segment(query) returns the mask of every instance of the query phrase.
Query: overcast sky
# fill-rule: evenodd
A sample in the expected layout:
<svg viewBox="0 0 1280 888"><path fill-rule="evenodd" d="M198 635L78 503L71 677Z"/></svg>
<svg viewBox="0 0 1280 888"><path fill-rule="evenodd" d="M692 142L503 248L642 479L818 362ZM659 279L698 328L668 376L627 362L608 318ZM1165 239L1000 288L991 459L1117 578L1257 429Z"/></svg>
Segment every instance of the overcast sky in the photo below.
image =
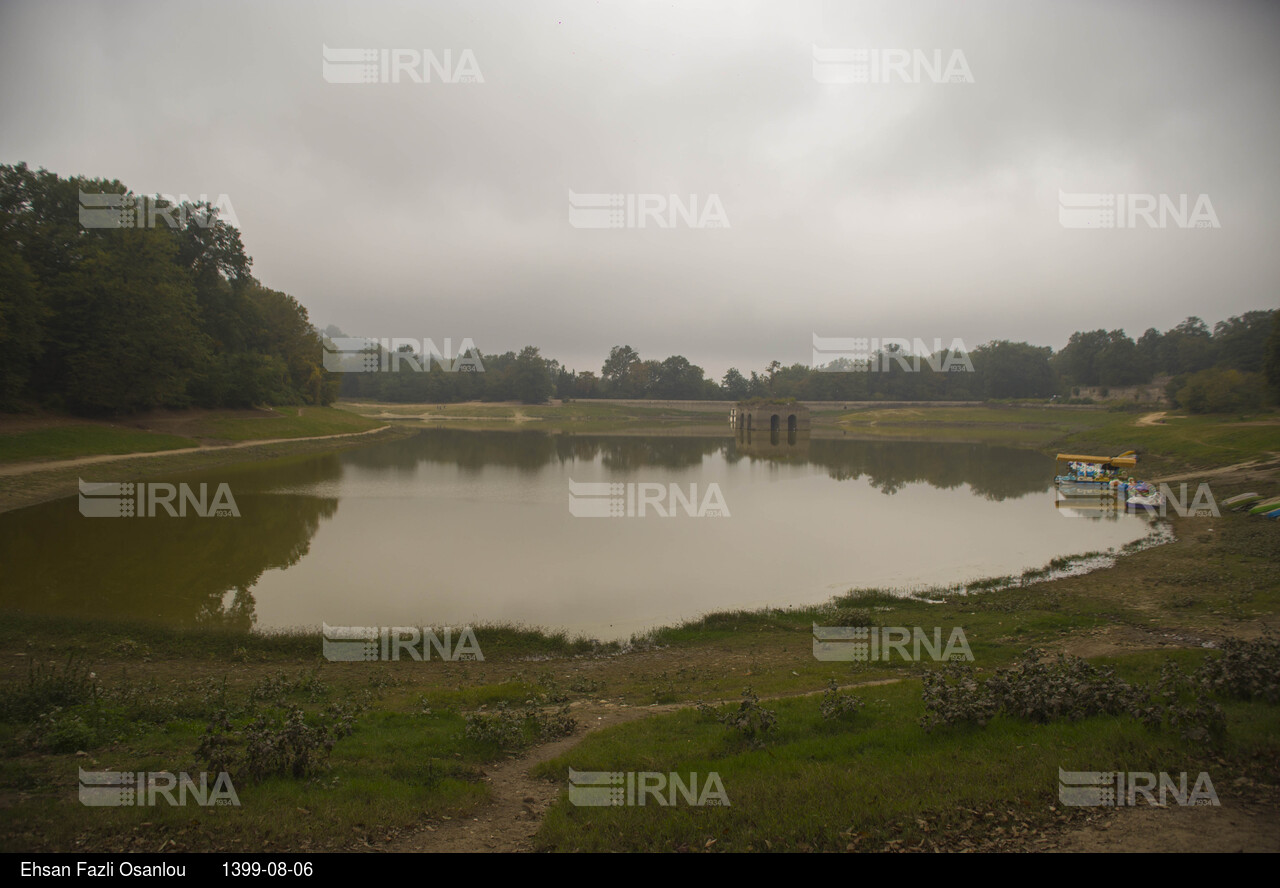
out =
<svg viewBox="0 0 1280 888"><path fill-rule="evenodd" d="M300 299L318 326L337 325L350 335L471 338L487 354L534 344L575 369L598 371L611 345L629 343L648 359L681 353L713 375L811 359L811 336L961 338L970 346L1001 337L1060 347L1075 329L1170 327L1192 313L1210 322L1280 302L1280 4L1215 2L711 3L574 2L360 3L4 2L0 6L0 163L25 162L61 174L117 178L137 192L228 196L259 279ZM1060 192L1207 196L1220 228L1149 227L1079 230L1060 222ZM583 229L570 224L569 192L717 198L729 226L634 227ZM334 83L324 77L322 46L333 49L426 50L456 66L468 50L483 82L412 82ZM934 82L929 67L905 70L916 82L836 82L814 70L814 48L918 51L950 62L958 52L972 82Z"/></svg>

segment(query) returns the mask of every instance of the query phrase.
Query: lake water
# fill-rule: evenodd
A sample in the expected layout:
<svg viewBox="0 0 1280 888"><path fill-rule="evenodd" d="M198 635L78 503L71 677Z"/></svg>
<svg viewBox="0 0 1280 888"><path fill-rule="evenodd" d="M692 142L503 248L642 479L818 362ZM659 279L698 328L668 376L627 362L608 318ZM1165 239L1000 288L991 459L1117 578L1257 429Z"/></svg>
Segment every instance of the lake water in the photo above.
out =
<svg viewBox="0 0 1280 888"><path fill-rule="evenodd" d="M1148 533L1146 519L1109 512L1073 519L1053 504L1054 459L1033 452L980 445L762 437L611 436L425 429L411 437L343 452L231 467L210 474L160 480L229 485L241 517L86 518L74 497L0 515L1 607L32 612L155 619L176 625L219 624L262 628L331 625L437 626L500 621L545 626L612 640L716 610L819 603L853 587L909 588L1011 574L1042 566L1054 557L1121 546ZM689 515L679 499L668 509L671 484L695 503L722 514ZM85 481L124 481L107 464L86 469ZM578 517L573 512L610 511L611 502L621 517ZM570 482L621 487L580 489L571 500Z"/></svg>

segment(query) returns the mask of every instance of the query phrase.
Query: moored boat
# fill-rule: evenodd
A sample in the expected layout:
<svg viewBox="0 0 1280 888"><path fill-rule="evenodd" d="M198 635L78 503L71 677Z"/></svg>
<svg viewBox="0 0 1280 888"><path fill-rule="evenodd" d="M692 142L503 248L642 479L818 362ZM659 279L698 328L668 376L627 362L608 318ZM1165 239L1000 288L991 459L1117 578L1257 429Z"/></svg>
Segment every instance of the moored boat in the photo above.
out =
<svg viewBox="0 0 1280 888"><path fill-rule="evenodd" d="M1059 453L1056 458L1058 462L1067 462L1067 472L1055 476L1055 484L1088 487L1108 487L1120 478L1120 470L1134 467L1137 461L1133 451L1127 451L1121 455L1114 457Z"/></svg>
<svg viewBox="0 0 1280 888"><path fill-rule="evenodd" d="M1253 492L1236 495L1221 502L1222 506L1231 508L1236 511L1240 511L1253 505L1262 499L1261 495Z"/></svg>
<svg viewBox="0 0 1280 888"><path fill-rule="evenodd" d="M1130 497L1125 501L1127 509L1138 510L1163 510L1166 504L1166 500L1163 494L1159 492L1154 491L1144 494L1136 494Z"/></svg>

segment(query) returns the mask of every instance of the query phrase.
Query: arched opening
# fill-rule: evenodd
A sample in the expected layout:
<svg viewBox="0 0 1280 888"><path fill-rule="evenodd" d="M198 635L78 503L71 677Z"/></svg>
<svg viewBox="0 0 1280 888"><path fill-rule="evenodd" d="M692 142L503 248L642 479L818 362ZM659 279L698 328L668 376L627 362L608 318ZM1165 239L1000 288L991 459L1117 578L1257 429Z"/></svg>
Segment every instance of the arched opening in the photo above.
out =
<svg viewBox="0 0 1280 888"><path fill-rule="evenodd" d="M753 417L749 412L746 417L746 428L748 431L753 430Z"/></svg>
<svg viewBox="0 0 1280 888"><path fill-rule="evenodd" d="M787 422L787 428L789 433L793 433L797 430L798 424L797 416L794 414L789 414Z"/></svg>
<svg viewBox="0 0 1280 888"><path fill-rule="evenodd" d="M780 417L776 414L772 414L770 420L770 432L778 432L780 428Z"/></svg>

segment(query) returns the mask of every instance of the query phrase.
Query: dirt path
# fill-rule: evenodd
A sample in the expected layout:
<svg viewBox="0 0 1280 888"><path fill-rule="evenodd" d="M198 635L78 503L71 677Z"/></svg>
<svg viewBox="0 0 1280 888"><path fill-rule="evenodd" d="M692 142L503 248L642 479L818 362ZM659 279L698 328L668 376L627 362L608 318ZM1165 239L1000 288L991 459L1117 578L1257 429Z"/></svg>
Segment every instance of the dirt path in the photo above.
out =
<svg viewBox="0 0 1280 888"><path fill-rule="evenodd" d="M201 445L193 447L156 451L138 452L119 454L103 454L66 460L25 462L0 466L0 476L10 476L28 474L39 471L65 469L135 458L167 456L219 450L229 450L276 444L335 439L363 436L383 431L391 427L385 425L377 428L358 432L291 438L258 439L223 445Z"/></svg>
<svg viewBox="0 0 1280 888"><path fill-rule="evenodd" d="M1259 799L1245 800L1223 797L1220 806L1183 806L1179 805L1128 807L1117 808L1112 815L1093 824L1066 832L1046 850L1073 852L1130 852L1145 853L1202 852L1228 853L1280 851L1280 812L1266 801Z"/></svg>
<svg viewBox="0 0 1280 888"><path fill-rule="evenodd" d="M680 705L632 707L621 704L592 705L571 710L581 727L574 735L544 745L486 768L484 779L490 790L490 802L470 818L432 821L419 832L404 837L383 849L388 851L419 852L529 851L544 814L559 794L562 784L531 776L531 769L566 752L581 742L586 735L603 728L678 709Z"/></svg>
<svg viewBox="0 0 1280 888"><path fill-rule="evenodd" d="M400 838L382 850L408 852L529 851L544 814L560 793L562 783L532 776L529 772L536 766L559 756L576 746L589 734L608 727L692 707L691 703L639 706L604 702L580 702L570 707L581 728L573 735L541 746L486 768L484 779L490 789L490 802L470 818L431 821L420 831ZM762 701L810 696L824 692L819 690L795 694L761 697ZM886 679L845 686L845 689L897 683L901 679Z"/></svg>
<svg viewBox="0 0 1280 888"><path fill-rule="evenodd" d="M1135 425L1140 426L1152 426L1162 424L1168 412L1154 412L1144 415L1135 421Z"/></svg>
<svg viewBox="0 0 1280 888"><path fill-rule="evenodd" d="M1212 469L1204 469L1177 475L1165 476L1153 479L1153 483L1195 480L1207 477L1227 475L1237 475L1231 480L1243 482L1268 479L1272 470L1280 466L1280 453L1269 452L1271 459L1254 460Z"/></svg>
<svg viewBox="0 0 1280 888"><path fill-rule="evenodd" d="M1280 852L1280 807L1275 804L1278 787L1253 785L1249 793L1239 796L1231 789L1246 789L1239 786L1221 787L1222 807L1128 807L1097 809L1084 824L1062 824L1017 835L992 836L992 850L1011 851L1124 852ZM489 803L469 818L432 820L417 832L401 836L378 850L401 852L532 852L534 838L545 814L560 794L563 782L532 776L530 770L571 750L588 735L602 729L691 707L689 703L637 706L601 701L579 701L570 708L580 727L574 735L538 747L488 767L483 778L491 790ZM764 701L818 695L822 690L760 698ZM895 683L901 679L888 679L843 686L848 689Z"/></svg>

